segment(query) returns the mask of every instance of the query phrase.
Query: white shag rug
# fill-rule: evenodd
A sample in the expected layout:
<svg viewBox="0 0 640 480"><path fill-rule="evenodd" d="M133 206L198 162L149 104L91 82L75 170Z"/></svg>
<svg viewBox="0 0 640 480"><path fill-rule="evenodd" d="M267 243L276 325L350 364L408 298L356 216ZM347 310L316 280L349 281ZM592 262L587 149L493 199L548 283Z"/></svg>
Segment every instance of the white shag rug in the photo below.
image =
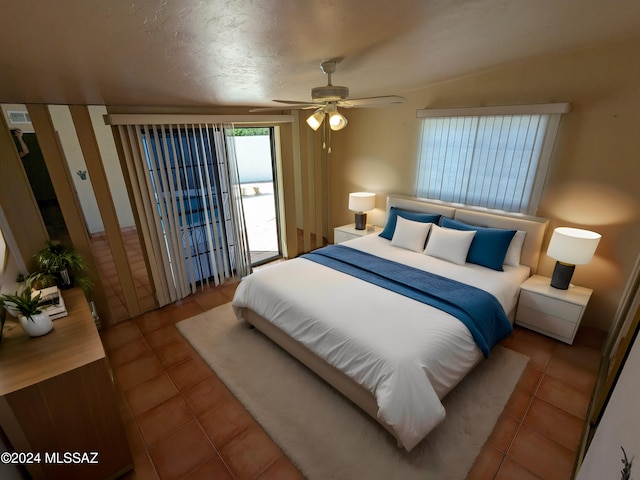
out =
<svg viewBox="0 0 640 480"><path fill-rule="evenodd" d="M247 324L236 319L229 303L178 323L177 328L304 475L309 480L392 480L463 480L467 475L505 406L529 359L525 356L497 345L488 359L480 363L443 401L448 416L431 434L409 453L398 447L390 434L349 401L257 330L248 328Z"/></svg>

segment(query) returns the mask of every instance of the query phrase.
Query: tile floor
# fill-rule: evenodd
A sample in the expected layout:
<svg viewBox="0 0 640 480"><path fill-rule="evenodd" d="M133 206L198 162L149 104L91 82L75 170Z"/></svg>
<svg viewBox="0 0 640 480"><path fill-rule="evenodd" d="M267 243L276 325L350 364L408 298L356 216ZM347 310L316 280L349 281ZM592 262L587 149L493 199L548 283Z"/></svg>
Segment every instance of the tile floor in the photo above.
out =
<svg viewBox="0 0 640 480"><path fill-rule="evenodd" d="M301 479L301 475L173 326L179 321L231 300L236 283L205 289L180 302L118 324L100 332L114 372L120 405L135 463L135 470L126 475L124 479ZM467 479L489 480L520 479L570 480L596 375L604 333L587 329L580 330L573 347L517 327L513 334L502 342L504 346L528 355L531 360L491 436L485 445Z"/></svg>
<svg viewBox="0 0 640 480"><path fill-rule="evenodd" d="M117 274L109 242L104 231L92 235L90 239L93 256L96 262L96 267L100 273L101 281L106 292L109 309L114 323L131 318L127 309L122 287ZM138 235L137 228L122 228L122 235L134 281L138 298L143 311L149 311L157 307L157 303L155 299L146 268Z"/></svg>
<svg viewBox="0 0 640 480"><path fill-rule="evenodd" d="M126 306L122 287L117 273L108 239L104 232L99 232L91 235L91 246L93 255L96 262L96 266L100 273L102 283L107 293L107 300L112 319L112 325L131 317ZM136 227L128 227L121 230L138 298L143 312L151 311L158 306L154 296L153 291L146 267L138 234ZM280 257L280 252L271 250L263 251L251 251L251 258L254 265L260 265Z"/></svg>

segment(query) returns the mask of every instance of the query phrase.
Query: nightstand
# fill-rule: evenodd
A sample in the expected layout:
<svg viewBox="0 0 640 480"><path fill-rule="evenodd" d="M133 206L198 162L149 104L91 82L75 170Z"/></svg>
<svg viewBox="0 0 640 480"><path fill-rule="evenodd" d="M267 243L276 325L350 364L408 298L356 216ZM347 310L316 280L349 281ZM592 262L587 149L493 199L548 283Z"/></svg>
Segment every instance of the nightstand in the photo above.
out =
<svg viewBox="0 0 640 480"><path fill-rule="evenodd" d="M586 307L592 294L592 289L572 285L566 290L561 290L550 286L550 278L534 275L522 283L516 318L517 324L572 345Z"/></svg>
<svg viewBox="0 0 640 480"><path fill-rule="evenodd" d="M381 227L371 225L367 225L367 228L363 230L355 230L355 223L334 228L334 243L341 243L345 241L364 236L371 234L378 234L382 231Z"/></svg>

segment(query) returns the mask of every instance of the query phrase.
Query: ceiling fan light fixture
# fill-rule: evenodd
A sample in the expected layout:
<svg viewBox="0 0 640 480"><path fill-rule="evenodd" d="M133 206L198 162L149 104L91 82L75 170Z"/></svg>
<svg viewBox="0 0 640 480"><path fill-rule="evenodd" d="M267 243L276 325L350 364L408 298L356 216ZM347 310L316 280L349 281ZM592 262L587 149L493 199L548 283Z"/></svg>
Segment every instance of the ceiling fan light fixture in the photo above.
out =
<svg viewBox="0 0 640 480"><path fill-rule="evenodd" d="M315 131L320 127L324 119L325 115L323 109L318 109L311 115L306 119L307 124Z"/></svg>
<svg viewBox="0 0 640 480"><path fill-rule="evenodd" d="M329 124L331 129L335 131L341 130L346 126L348 122L346 118L341 114L337 111L333 111L329 113Z"/></svg>

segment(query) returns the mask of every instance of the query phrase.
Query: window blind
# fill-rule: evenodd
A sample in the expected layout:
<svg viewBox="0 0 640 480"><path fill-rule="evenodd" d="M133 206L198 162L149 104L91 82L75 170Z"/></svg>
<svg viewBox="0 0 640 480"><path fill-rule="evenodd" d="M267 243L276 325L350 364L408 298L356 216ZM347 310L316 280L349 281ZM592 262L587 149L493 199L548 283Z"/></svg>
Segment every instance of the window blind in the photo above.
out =
<svg viewBox="0 0 640 480"><path fill-rule="evenodd" d="M426 116L423 120L416 189L417 196L507 211L534 214L542 192L560 118L560 113L535 113L529 114L444 116Z"/></svg>
<svg viewBox="0 0 640 480"><path fill-rule="evenodd" d="M227 136L225 125L201 124L165 124L121 125L117 127L126 169L131 183L143 240L150 259L150 266L160 305L170 303L195 291L198 285L213 281L216 285L230 278L243 276L250 272L250 261L234 147L233 136Z"/></svg>

